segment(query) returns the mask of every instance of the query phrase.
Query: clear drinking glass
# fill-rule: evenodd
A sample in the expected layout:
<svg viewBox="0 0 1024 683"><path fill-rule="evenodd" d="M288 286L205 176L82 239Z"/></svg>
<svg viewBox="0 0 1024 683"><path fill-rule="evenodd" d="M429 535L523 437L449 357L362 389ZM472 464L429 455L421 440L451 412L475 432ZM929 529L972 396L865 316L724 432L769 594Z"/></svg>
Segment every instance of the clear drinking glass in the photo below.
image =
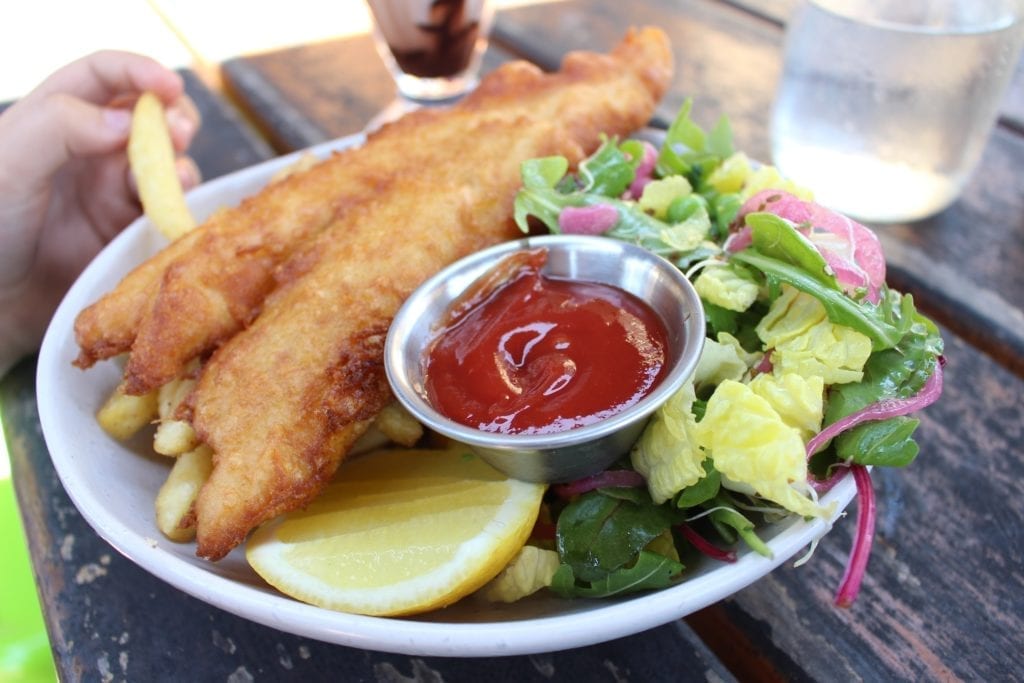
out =
<svg viewBox="0 0 1024 683"><path fill-rule="evenodd" d="M491 0L366 0L374 18L374 33L377 49L396 81L400 95L419 104L454 99L466 93L476 85L482 56L486 49L493 16Z"/></svg>
<svg viewBox="0 0 1024 683"><path fill-rule="evenodd" d="M941 211L955 200L979 159L1020 54L1024 33L1021 0L812 0L799 7L787 31L783 72L772 115L772 159L784 174L813 191L817 201L865 221L892 222L917 220Z"/></svg>

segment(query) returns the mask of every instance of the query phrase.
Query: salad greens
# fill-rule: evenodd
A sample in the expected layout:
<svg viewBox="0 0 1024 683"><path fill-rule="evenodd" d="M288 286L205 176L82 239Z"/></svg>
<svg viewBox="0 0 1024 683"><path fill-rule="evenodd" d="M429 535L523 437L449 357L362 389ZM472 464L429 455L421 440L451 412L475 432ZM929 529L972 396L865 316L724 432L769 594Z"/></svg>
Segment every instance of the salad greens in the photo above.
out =
<svg viewBox="0 0 1024 683"><path fill-rule="evenodd" d="M522 164L523 185L516 198L514 216L521 230L594 234L638 244L670 260L688 275L704 302L707 324L706 348L693 379L654 415L631 453L609 471L572 484L552 487L545 511L554 533L530 541L550 555L533 572L531 591L542 585L565 597L604 597L669 586L684 579L686 566L703 554L722 561L735 560L735 543L765 556L772 553L757 533L760 526L793 514L830 520L835 511L817 498L852 470L860 497L857 538L836 604L849 605L857 593L873 534L874 505L867 466L907 466L919 453L913 435L919 421L909 414L936 400L941 391L942 341L936 326L916 310L913 298L885 287L882 249L872 231L811 201L810 194L782 177L773 167L754 164L734 149L730 125L724 117L707 133L691 119L688 100L668 130L660 148L638 140L603 139L599 149L573 172L564 157L537 158Z"/></svg>

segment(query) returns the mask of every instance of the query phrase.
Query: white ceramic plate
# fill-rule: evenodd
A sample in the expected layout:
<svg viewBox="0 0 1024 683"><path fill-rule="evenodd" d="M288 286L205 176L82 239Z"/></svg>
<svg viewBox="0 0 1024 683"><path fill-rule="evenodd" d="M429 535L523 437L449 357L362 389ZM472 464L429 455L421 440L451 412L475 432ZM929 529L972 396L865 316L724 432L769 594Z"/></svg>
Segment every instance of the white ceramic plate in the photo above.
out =
<svg viewBox="0 0 1024 683"><path fill-rule="evenodd" d="M145 218L135 221L93 261L70 290L51 323L39 356L37 386L40 420L53 463L70 498L93 528L126 557L156 576L203 601L253 621L302 636L360 648L408 654L469 657L526 654L574 648L629 635L672 621L717 601L753 583L826 533L831 524L821 521L787 520L763 531L774 559L745 551L733 565L706 561L685 582L666 590L610 601L572 600L537 595L512 605L489 605L470 598L450 608L417 618L378 618L334 612L300 603L267 586L248 566L240 548L216 564L195 557L193 544L175 544L165 539L155 526L153 502L169 470L168 459L152 454L150 433L127 444L116 443L101 430L93 416L120 379L120 367L110 361L83 372L70 365L77 352L72 326L77 313L113 287L133 267L165 244ZM198 219L219 207L235 204L264 185L272 174L296 157L291 154L206 183L189 194L188 201ZM851 476L846 478L823 499L844 509L856 492ZM361 137L349 137L312 149L315 154L360 143Z"/></svg>

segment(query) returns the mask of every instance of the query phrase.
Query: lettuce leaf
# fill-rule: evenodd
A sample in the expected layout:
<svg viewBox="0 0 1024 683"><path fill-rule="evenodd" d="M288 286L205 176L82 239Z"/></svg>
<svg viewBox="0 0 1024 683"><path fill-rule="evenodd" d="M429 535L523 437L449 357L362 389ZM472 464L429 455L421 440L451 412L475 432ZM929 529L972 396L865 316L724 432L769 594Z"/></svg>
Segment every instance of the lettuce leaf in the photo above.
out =
<svg viewBox="0 0 1024 683"><path fill-rule="evenodd" d="M863 379L859 382L834 387L830 390L823 424L828 425L880 401L895 398L908 398L917 394L934 371L943 347L941 336L933 322L919 315L915 315L915 323L898 348L872 354L865 365ZM839 459L865 465L904 466L912 462L918 452L918 447L912 436L919 420L903 416L863 424L841 434L834 439L835 454Z"/></svg>
<svg viewBox="0 0 1024 683"><path fill-rule="evenodd" d="M667 587L682 573L684 566L680 563L653 552L642 549L632 565L610 573L602 578L592 581L581 581L576 577L572 565L562 564L553 576L550 589L559 595L566 598L578 597L595 598L603 598L646 590L653 590Z"/></svg>
<svg viewBox="0 0 1024 683"><path fill-rule="evenodd" d="M703 181L728 157L734 153L731 128L727 118L722 116L708 135L690 117L693 103L691 99L687 99L682 106L676 118L669 127L656 164L656 171L660 177L675 175L686 175L696 187L703 185Z"/></svg>
<svg viewBox="0 0 1024 683"><path fill-rule="evenodd" d="M606 139L595 153L580 163L578 176L582 186L580 192L598 194L608 197L618 197L628 189L635 176L635 164L620 147L615 139Z"/></svg>
<svg viewBox="0 0 1024 683"><path fill-rule="evenodd" d="M919 419L906 416L901 416L876 422L862 424L837 436L834 441L837 456L843 461L867 465L902 467L911 463L916 457L920 448L913 438L913 434L919 424Z"/></svg>
<svg viewBox="0 0 1024 683"><path fill-rule="evenodd" d="M880 305L854 301L840 290L821 283L819 275L810 273L798 265L765 255L754 247L732 254L731 258L759 270L770 280L786 283L818 299L825 308L830 321L836 324L845 326L863 333L871 340L873 351L895 348L907 333L916 312L912 297L888 290Z"/></svg>
<svg viewBox="0 0 1024 683"><path fill-rule="evenodd" d="M558 516L556 531L556 546L563 563L569 565L575 578L584 582L600 582L612 573L632 565L641 551L652 541L670 527L673 521L667 506L655 506L644 489L631 489L631 496L605 494L602 490L587 493L572 501Z"/></svg>

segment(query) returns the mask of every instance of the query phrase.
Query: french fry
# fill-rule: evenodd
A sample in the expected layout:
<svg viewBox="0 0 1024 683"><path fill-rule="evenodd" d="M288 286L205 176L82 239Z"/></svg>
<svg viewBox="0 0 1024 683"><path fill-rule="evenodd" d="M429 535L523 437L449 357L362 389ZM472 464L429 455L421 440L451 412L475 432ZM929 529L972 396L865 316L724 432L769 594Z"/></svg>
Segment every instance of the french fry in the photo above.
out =
<svg viewBox="0 0 1024 683"><path fill-rule="evenodd" d="M173 457L177 457L195 448L198 443L198 438L192 426L187 422L175 420L160 421L154 436L154 451L160 454Z"/></svg>
<svg viewBox="0 0 1024 683"><path fill-rule="evenodd" d="M378 415L374 423L375 427L392 441L398 444L409 447L415 445L423 435L423 427L399 402L393 402L384 408Z"/></svg>
<svg viewBox="0 0 1024 683"><path fill-rule="evenodd" d="M158 413L160 421L154 436L154 450L158 453L170 456L179 456L196 448L199 442L197 435L191 425L187 422L173 418L179 406L188 396L195 384L195 379L184 377L170 381L158 389Z"/></svg>
<svg viewBox="0 0 1024 683"><path fill-rule="evenodd" d="M212 471L212 449L205 445L201 445L195 449L183 454L177 458L165 482L161 487L156 497L155 506L157 527L169 539L176 542L187 542L195 537L195 523L192 507L200 490Z"/></svg>
<svg viewBox="0 0 1024 683"><path fill-rule="evenodd" d="M109 435L118 440L123 441L131 437L142 428L152 422L158 415L158 403L156 391L139 396L125 394L122 382L115 389L107 400L97 413L97 419L100 425Z"/></svg>
<svg viewBox="0 0 1024 683"><path fill-rule="evenodd" d="M378 415L370 426L350 448L349 453L355 455L371 451L394 443L409 447L415 445L423 435L423 428L401 404L395 402L384 408Z"/></svg>
<svg viewBox="0 0 1024 683"><path fill-rule="evenodd" d="M185 202L183 190L175 168L175 153L166 121L164 107L156 95L146 92L140 97L134 108L131 131L127 149L131 170L135 177L144 211L156 228L169 239L174 240L195 226L195 222Z"/></svg>
<svg viewBox="0 0 1024 683"><path fill-rule="evenodd" d="M369 428L358 438L349 450L348 455L356 455L369 452L386 446L392 441L378 429L372 423Z"/></svg>

